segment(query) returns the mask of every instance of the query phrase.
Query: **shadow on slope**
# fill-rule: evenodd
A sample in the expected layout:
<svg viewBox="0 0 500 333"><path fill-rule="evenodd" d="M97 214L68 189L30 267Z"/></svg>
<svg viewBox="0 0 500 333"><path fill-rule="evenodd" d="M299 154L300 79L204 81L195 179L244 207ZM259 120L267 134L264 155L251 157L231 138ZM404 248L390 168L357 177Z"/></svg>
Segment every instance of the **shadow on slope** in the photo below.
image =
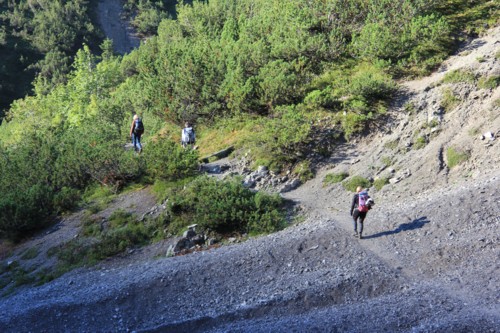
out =
<svg viewBox="0 0 500 333"><path fill-rule="evenodd" d="M400 225L395 229L394 230L381 232L376 234L364 237L366 239L375 238L397 234L403 231L409 231L421 228L426 224L431 222L430 221L427 217L424 216L414 220L408 223L404 223Z"/></svg>

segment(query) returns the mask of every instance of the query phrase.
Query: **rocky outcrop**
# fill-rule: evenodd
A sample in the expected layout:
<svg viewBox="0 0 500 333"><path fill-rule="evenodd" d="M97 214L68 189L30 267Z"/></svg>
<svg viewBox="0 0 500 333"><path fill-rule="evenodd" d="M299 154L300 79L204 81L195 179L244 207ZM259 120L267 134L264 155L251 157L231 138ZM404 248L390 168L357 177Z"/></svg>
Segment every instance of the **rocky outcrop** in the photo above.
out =
<svg viewBox="0 0 500 333"><path fill-rule="evenodd" d="M122 10L122 0L99 0L98 4L97 13L100 26L107 38L113 41L113 47L115 51L120 54L124 54L129 52L140 45L140 40L134 33L130 25L121 18Z"/></svg>
<svg viewBox="0 0 500 333"><path fill-rule="evenodd" d="M238 159L226 159L209 163L202 164L200 170L208 174L222 179L227 177L240 176L244 177L243 178L242 184L247 188L259 191L259 190L276 193L284 193L295 189L302 184L298 178L292 176L290 171L288 171L284 174L279 174L270 170L265 166L258 166L256 170L252 170L250 167L251 162L244 158Z"/></svg>

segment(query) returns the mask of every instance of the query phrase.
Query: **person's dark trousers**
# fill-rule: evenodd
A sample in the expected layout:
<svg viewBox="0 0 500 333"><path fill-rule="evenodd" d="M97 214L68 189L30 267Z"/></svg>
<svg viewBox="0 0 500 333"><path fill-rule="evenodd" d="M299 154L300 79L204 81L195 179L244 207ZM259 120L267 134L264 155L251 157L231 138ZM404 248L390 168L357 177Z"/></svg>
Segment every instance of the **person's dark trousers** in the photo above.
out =
<svg viewBox="0 0 500 333"><path fill-rule="evenodd" d="M353 218L354 230L357 234L358 230L357 226L358 218L359 220L360 227L359 231L359 234L362 234L363 230L363 223L366 216L366 212L359 212L358 209L355 209L353 213Z"/></svg>
<svg viewBox="0 0 500 333"><path fill-rule="evenodd" d="M142 146L140 141L141 139L141 135L133 133L132 136L132 142L134 146L135 151L141 152L142 150Z"/></svg>

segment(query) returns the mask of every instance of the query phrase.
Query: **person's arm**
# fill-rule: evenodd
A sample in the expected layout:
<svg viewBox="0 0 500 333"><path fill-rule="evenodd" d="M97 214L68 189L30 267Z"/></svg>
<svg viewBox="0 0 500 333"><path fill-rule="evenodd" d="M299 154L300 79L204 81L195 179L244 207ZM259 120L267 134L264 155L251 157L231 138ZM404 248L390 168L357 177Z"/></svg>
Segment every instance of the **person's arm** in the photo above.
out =
<svg viewBox="0 0 500 333"><path fill-rule="evenodd" d="M357 200L358 194L356 194L353 196L350 212L351 217L353 214L354 209L357 202Z"/></svg>
<svg viewBox="0 0 500 333"><path fill-rule="evenodd" d="M135 125L135 121L133 120L131 125L130 132L130 137L132 137L133 132Z"/></svg>

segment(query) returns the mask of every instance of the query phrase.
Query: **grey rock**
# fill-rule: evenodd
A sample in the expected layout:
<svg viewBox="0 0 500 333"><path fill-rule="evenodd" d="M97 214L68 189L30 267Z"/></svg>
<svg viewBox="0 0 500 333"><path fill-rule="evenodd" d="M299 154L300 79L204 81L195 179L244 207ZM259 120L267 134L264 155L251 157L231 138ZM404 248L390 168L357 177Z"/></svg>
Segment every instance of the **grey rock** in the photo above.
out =
<svg viewBox="0 0 500 333"><path fill-rule="evenodd" d="M186 238L192 238L196 236L196 232L194 230L190 229L186 230L183 234L183 237Z"/></svg>
<svg viewBox="0 0 500 333"><path fill-rule="evenodd" d="M281 193L283 193L291 191L295 189L299 186L300 186L301 182L299 179L293 179L285 184L279 191Z"/></svg>

